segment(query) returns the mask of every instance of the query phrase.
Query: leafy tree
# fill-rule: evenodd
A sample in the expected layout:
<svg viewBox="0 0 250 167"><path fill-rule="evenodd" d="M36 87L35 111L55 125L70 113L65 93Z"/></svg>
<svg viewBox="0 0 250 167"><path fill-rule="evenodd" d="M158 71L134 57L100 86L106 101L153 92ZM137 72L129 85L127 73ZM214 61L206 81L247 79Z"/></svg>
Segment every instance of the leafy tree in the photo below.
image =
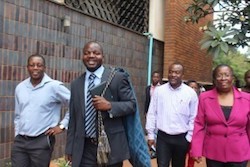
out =
<svg viewBox="0 0 250 167"><path fill-rule="evenodd" d="M204 31L204 38L200 43L202 49L207 49L210 54L217 56L222 52L227 53L232 49L240 46L244 47L249 45L250 37L249 33L250 31L250 0L192 0L192 3L188 5L187 11L189 15L185 17L186 22L198 23L200 19L204 18L208 15L216 13L217 18L215 18L213 22L208 22L208 24L200 28L200 30Z"/></svg>
<svg viewBox="0 0 250 167"><path fill-rule="evenodd" d="M213 66L215 67L220 64L226 64L231 66L234 70L235 77L239 80L240 86L243 86L244 84L244 74L249 68L250 63L247 59L246 55L242 54L238 52L229 52L228 55L222 54L215 58L213 62Z"/></svg>

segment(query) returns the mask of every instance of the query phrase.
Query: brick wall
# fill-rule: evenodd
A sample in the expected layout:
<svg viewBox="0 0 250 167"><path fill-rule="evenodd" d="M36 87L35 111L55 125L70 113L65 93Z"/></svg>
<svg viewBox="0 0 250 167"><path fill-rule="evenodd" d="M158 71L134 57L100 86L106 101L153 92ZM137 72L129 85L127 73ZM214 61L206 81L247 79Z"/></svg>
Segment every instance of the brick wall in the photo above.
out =
<svg viewBox="0 0 250 167"><path fill-rule="evenodd" d="M207 21L212 19L211 16L203 20L198 24L186 23L183 17L187 15L186 11L187 5L191 0L182 0L181 2L178 0L166 0L165 13L165 43L164 50L165 48L164 55L164 77L167 78L168 70L170 64L176 61L181 62L184 66L185 70L185 74L184 79L188 80L189 79L193 79L198 81L207 82L211 82L212 61L212 57L208 55L205 50L200 50L200 46L199 41L202 39L203 33L199 31L199 26L204 26Z"/></svg>
<svg viewBox="0 0 250 167"><path fill-rule="evenodd" d="M91 40L96 40L103 46L105 57L105 65L121 66L128 70L131 76L141 110L142 112L147 78L148 39L142 35L80 13L64 6L58 5L46 0L5 0L0 2L0 166L4 166L9 160L10 156L10 152L14 134L13 126L14 110L14 91L17 84L21 81L28 77L26 66L27 57L31 54L36 53L42 54L46 59L47 68L46 72L53 78L64 82L68 88L71 81L81 74L85 70L80 59L84 43ZM154 41L153 62L152 70L162 70L164 44L158 41ZM53 158L59 157L63 155L65 146L65 134L60 134L57 138L56 146L54 151ZM71 19L71 25L66 31L62 26L62 19L65 15L69 15Z"/></svg>

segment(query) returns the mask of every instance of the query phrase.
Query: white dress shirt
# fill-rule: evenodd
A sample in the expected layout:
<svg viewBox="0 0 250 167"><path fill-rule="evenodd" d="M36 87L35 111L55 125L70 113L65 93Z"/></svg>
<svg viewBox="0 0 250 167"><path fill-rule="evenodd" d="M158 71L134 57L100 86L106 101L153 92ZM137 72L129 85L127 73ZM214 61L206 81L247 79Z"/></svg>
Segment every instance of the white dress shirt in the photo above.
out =
<svg viewBox="0 0 250 167"><path fill-rule="evenodd" d="M187 141L191 142L194 124L194 120L197 113L198 99L197 95L193 89L186 85L182 83L177 89L173 89L169 83L166 83L156 88L152 97L151 100L147 115L146 125L146 129L148 133L148 139L153 140L154 138L154 130L157 129L171 135L175 135L188 132L186 136Z"/></svg>
<svg viewBox="0 0 250 167"><path fill-rule="evenodd" d="M102 75L104 71L104 66L100 66L97 70L93 72L94 75L95 73L95 77L96 76L94 80L94 84L95 86L100 84L101 82ZM86 105L87 98L87 94L89 81L89 77L92 73L89 71L86 69L86 74L85 79L84 83L85 82L84 86L85 86L84 92L85 90L84 94L85 98L85 103Z"/></svg>

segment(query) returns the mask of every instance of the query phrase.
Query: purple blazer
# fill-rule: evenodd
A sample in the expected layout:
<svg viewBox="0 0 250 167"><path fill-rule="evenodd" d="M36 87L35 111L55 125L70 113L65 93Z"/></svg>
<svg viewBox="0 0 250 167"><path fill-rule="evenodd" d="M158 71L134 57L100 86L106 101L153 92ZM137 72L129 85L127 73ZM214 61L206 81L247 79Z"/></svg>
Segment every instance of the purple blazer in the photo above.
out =
<svg viewBox="0 0 250 167"><path fill-rule="evenodd" d="M193 157L198 157L203 156L210 159L223 162L241 162L250 159L250 94L243 92L241 92L234 88L234 102L232 110L227 122L221 108L218 102L217 90L215 89L205 92L200 95L199 100L198 113L195 120L193 136L192 140L191 155Z"/></svg>

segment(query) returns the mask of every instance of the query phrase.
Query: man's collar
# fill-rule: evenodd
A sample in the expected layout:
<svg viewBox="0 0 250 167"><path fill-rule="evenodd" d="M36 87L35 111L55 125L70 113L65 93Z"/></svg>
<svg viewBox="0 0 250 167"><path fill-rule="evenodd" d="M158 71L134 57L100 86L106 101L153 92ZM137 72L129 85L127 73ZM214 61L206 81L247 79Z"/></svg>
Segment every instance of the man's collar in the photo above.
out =
<svg viewBox="0 0 250 167"><path fill-rule="evenodd" d="M44 85L46 83L52 81L52 80L45 72L44 75L40 83L34 87L39 87ZM31 85L29 86L33 87L31 81L31 77L29 77L28 80L28 85L27 86Z"/></svg>
<svg viewBox="0 0 250 167"><path fill-rule="evenodd" d="M177 88L173 88L169 82L169 86L172 91L173 90L178 90L182 88L183 84L183 81Z"/></svg>
<svg viewBox="0 0 250 167"><path fill-rule="evenodd" d="M159 81L156 85L151 84L151 87L161 86L160 85Z"/></svg>
<svg viewBox="0 0 250 167"><path fill-rule="evenodd" d="M104 71L104 66L103 65L101 66L96 70L94 72L90 72L90 71L86 69L86 77L88 78L91 73L92 75L92 73L96 75L97 78L101 79L102 75Z"/></svg>

